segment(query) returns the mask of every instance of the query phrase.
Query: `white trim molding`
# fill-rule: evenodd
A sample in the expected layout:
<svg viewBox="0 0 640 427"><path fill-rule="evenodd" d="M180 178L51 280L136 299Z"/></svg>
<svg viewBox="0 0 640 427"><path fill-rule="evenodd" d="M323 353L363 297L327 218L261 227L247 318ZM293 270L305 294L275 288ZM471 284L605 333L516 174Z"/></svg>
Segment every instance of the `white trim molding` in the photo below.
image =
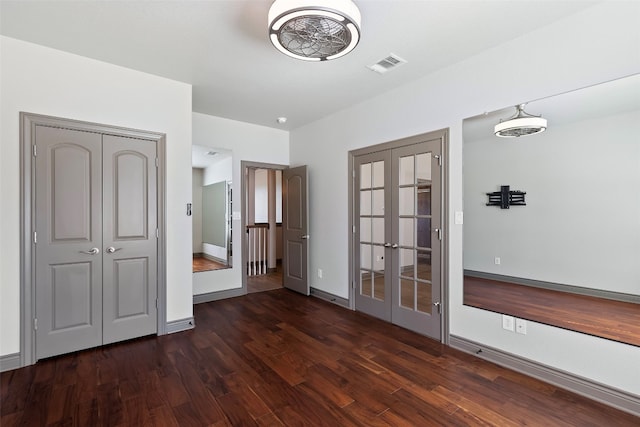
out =
<svg viewBox="0 0 640 427"><path fill-rule="evenodd" d="M349 300L335 295L315 288L310 286L310 295L326 301L343 307L349 309L350 307Z"/></svg>
<svg viewBox="0 0 640 427"><path fill-rule="evenodd" d="M21 367L21 357L20 353L13 353L9 354L0 356L0 372L3 372L12 370L17 369Z"/></svg>
<svg viewBox="0 0 640 427"><path fill-rule="evenodd" d="M167 334L185 331L190 330L195 328L195 324L194 317L187 317L189 318L180 319L173 321L166 322L166 326L165 330Z"/></svg>

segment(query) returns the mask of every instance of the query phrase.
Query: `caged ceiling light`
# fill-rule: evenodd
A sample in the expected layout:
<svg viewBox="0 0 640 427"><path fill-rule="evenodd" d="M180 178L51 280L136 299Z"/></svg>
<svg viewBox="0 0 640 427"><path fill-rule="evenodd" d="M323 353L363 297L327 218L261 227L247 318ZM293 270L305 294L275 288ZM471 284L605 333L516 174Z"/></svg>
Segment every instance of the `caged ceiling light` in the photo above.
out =
<svg viewBox="0 0 640 427"><path fill-rule="evenodd" d="M495 125L494 130L495 135L499 137L517 137L530 135L543 132L547 129L547 120L539 116L530 115L524 111L525 104L516 105L516 115L503 121L501 118L500 123Z"/></svg>
<svg viewBox="0 0 640 427"><path fill-rule="evenodd" d="M269 36L271 41L276 48L283 53L294 58L309 61L324 61L338 58L345 55L354 49L360 40L360 33L361 15L357 6L350 0L275 0L268 13Z"/></svg>

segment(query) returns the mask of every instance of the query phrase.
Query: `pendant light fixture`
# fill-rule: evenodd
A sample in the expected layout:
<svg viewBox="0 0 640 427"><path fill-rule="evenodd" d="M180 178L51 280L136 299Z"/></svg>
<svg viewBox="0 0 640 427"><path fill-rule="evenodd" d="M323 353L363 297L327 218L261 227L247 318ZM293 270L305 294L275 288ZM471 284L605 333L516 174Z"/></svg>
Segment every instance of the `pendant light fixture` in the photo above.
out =
<svg viewBox="0 0 640 427"><path fill-rule="evenodd" d="M294 58L309 61L324 61L338 58L345 55L354 49L360 40L360 33L361 15L357 6L350 0L275 0L268 13L269 36L271 41L276 48L283 53Z"/></svg>
<svg viewBox="0 0 640 427"><path fill-rule="evenodd" d="M543 132L547 129L547 120L540 116L536 116L529 114L524 111L525 104L516 105L516 115L503 121L501 118L500 123L495 125L494 130L495 135L499 137L517 137L530 135Z"/></svg>

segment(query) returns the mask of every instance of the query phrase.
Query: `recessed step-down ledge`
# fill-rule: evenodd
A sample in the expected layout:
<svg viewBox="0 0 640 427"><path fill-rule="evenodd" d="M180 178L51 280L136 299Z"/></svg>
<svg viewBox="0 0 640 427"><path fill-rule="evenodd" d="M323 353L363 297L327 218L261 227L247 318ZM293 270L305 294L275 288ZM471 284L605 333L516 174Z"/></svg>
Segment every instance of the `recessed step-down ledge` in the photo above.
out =
<svg viewBox="0 0 640 427"><path fill-rule="evenodd" d="M635 395L561 370L544 365L528 359L524 358L457 336L451 335L449 345L454 348L505 367L541 380L562 388L640 417L640 396Z"/></svg>

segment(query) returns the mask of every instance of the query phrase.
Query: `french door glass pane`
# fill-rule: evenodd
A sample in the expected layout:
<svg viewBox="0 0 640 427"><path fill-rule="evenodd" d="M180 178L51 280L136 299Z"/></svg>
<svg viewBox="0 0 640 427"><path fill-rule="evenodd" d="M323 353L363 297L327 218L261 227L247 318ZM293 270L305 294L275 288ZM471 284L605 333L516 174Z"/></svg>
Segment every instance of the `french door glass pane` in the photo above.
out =
<svg viewBox="0 0 640 427"><path fill-rule="evenodd" d="M383 244L385 239L385 222L384 218L373 218L372 221L373 225L372 236L372 243L378 243Z"/></svg>
<svg viewBox="0 0 640 427"><path fill-rule="evenodd" d="M417 196L417 215L431 215L431 185L423 185L418 187Z"/></svg>
<svg viewBox="0 0 640 427"><path fill-rule="evenodd" d="M424 313L431 314L432 307L431 300L432 302L431 287L432 285L429 283L418 282L416 282L417 304L417 310Z"/></svg>
<svg viewBox="0 0 640 427"><path fill-rule="evenodd" d="M431 273L432 271L431 252L429 251L418 250L417 253L417 278L423 280L431 282L432 277Z"/></svg>
<svg viewBox="0 0 640 427"><path fill-rule="evenodd" d="M404 277L414 278L414 249L398 249L400 258L400 274Z"/></svg>
<svg viewBox="0 0 640 427"><path fill-rule="evenodd" d="M384 187L384 162L382 161L378 161L373 163L373 183L372 187Z"/></svg>
<svg viewBox="0 0 640 427"><path fill-rule="evenodd" d="M399 172L399 185L409 185L414 184L414 156L400 157Z"/></svg>
<svg viewBox="0 0 640 427"><path fill-rule="evenodd" d="M366 269L370 269L372 268L371 259L371 245L365 244L361 244L360 247L360 251L361 257L360 264L361 268Z"/></svg>
<svg viewBox="0 0 640 427"><path fill-rule="evenodd" d="M414 197L415 187L403 187L398 189L399 193L399 215L414 215Z"/></svg>
<svg viewBox="0 0 640 427"><path fill-rule="evenodd" d="M417 218L417 246L423 248L431 248L431 218Z"/></svg>
<svg viewBox="0 0 640 427"><path fill-rule="evenodd" d="M381 190L373 190L373 197L371 215L384 215L384 190L380 189Z"/></svg>
<svg viewBox="0 0 640 427"><path fill-rule="evenodd" d="M384 273L385 267L385 262L384 257L385 247L378 245L374 245L373 248L374 261L373 262L373 269L378 272Z"/></svg>
<svg viewBox="0 0 640 427"><path fill-rule="evenodd" d="M370 217L361 217L360 220L360 241L363 242L371 242L372 236L371 230L372 222Z"/></svg>
<svg viewBox="0 0 640 427"><path fill-rule="evenodd" d="M401 246L406 246L413 247L414 243L414 218L399 218L399 240L398 244Z"/></svg>
<svg viewBox="0 0 640 427"><path fill-rule="evenodd" d="M371 215L371 191L369 190L365 190L360 192L360 215Z"/></svg>
<svg viewBox="0 0 640 427"><path fill-rule="evenodd" d="M373 274L368 271L360 271L360 291L361 295L372 297L373 293Z"/></svg>
<svg viewBox="0 0 640 427"><path fill-rule="evenodd" d="M367 189L371 188L371 166L370 162L365 164L360 165L360 189Z"/></svg>
<svg viewBox="0 0 640 427"><path fill-rule="evenodd" d="M427 181L431 182L431 153L425 153L416 155L416 183L421 183Z"/></svg>
<svg viewBox="0 0 640 427"><path fill-rule="evenodd" d="M415 304L414 280L400 279L400 302L401 306L414 310Z"/></svg>
<svg viewBox="0 0 640 427"><path fill-rule="evenodd" d="M384 274L376 272L375 274L373 290L373 298L383 301L385 300L385 289Z"/></svg>

